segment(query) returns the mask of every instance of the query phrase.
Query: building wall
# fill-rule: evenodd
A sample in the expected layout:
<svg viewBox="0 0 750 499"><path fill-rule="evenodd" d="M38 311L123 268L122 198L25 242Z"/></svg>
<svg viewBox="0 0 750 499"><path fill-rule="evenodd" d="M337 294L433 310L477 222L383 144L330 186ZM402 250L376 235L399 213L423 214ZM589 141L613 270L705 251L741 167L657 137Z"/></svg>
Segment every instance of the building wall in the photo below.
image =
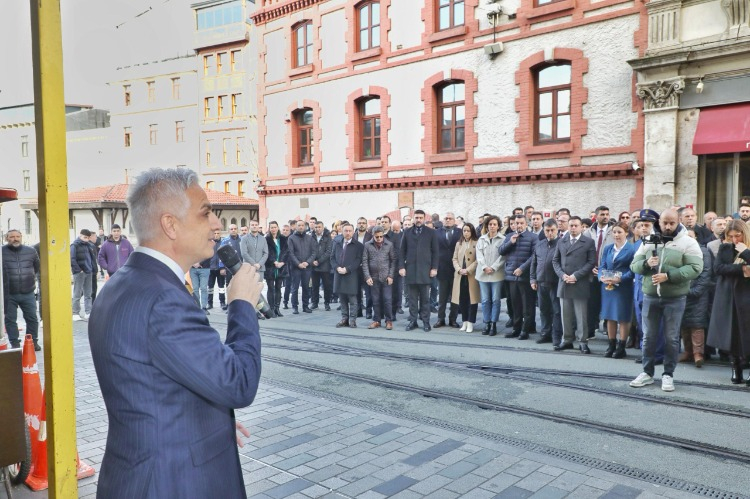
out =
<svg viewBox="0 0 750 499"><path fill-rule="evenodd" d="M196 28L195 41L198 82L197 100L198 104L197 114L199 134L198 139L198 168L204 181L204 185L214 189L248 197L255 197L254 189L257 182L257 104L255 90L257 65L255 47L257 43L253 27L244 21L255 6L252 2L242 0L236 2L242 9L242 21L217 28ZM222 2L203 2L192 6L198 16L203 9L220 6ZM218 112L220 96L226 99L226 108L221 117ZM205 113L206 99L212 100L210 113ZM219 69L218 62L220 56L226 58ZM233 96L237 100L235 109L232 105ZM230 64L234 53L235 65Z"/></svg>
<svg viewBox="0 0 750 499"><path fill-rule="evenodd" d="M108 163L110 175L120 181L126 178L133 178L140 172L153 167L172 168L180 166L197 170L198 157L197 144L198 140L196 55L186 55L170 59L118 68L116 72L118 80L109 83L111 108L111 154ZM153 82L154 94L149 99L148 82ZM126 128L131 132L130 145L126 146ZM151 138L152 125L156 129L155 144ZM177 127L179 121L183 133L178 138ZM126 102L126 87L130 94L129 106Z"/></svg>
<svg viewBox="0 0 750 499"><path fill-rule="evenodd" d="M283 210L284 218L300 215L296 197L309 197L311 214L337 211L372 190L382 196L382 203L392 203L398 192L407 191L441 209L466 196L476 197L478 203L497 205L497 199L513 199L501 210L520 204L560 206L578 201L580 210L587 211L604 201L623 210L642 207L642 179L630 169L633 162L643 161L643 121L640 102L633 93L633 72L627 61L638 57L645 49L644 9L638 4L616 1L571 3L565 9L540 11L528 0L503 3L505 13L517 12L517 19L501 18L496 30L488 23L486 2L466 1L465 34L441 40L433 27L435 12L427 1L404 2L381 0L381 48L371 57L358 60L353 45L355 0L308 2L306 7L274 18L273 8L278 2L262 2L255 18L261 40L259 60L260 170L265 183L261 196L261 219L276 218L275 210ZM578 106L570 146L535 147L532 136L530 68L546 59L574 60L574 107ZM433 83L456 78L465 79L468 88L466 153L447 159L434 154L435 99L431 95ZM357 125L353 115L353 98L381 94L381 118L391 120L379 165L363 169L350 154ZM292 111L306 106L315 109L316 167L298 169L294 164L294 127ZM291 68L292 27L300 20L312 20L315 41L312 69L300 74ZM611 178L617 198L593 189L593 197L579 198L579 178ZM366 202L358 208L369 216L396 209L396 205L374 206ZM503 52L492 59L483 50L494 38L504 43ZM343 47L337 34L345 34L347 60L341 63ZM467 186L479 174L485 186ZM501 178L512 178L513 187L501 185ZM425 179L421 185L406 180ZM382 93L390 100L386 109Z"/></svg>

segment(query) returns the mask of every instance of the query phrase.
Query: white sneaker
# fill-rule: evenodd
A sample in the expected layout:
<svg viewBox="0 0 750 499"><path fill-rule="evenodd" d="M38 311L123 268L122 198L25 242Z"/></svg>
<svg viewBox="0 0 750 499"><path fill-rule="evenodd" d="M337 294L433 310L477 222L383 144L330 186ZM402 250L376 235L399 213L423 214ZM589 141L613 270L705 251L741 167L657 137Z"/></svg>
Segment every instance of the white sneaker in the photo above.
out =
<svg viewBox="0 0 750 499"><path fill-rule="evenodd" d="M662 390L666 392L670 392L675 390L673 377L668 375L663 375L661 379L662 381L662 387L661 385Z"/></svg>
<svg viewBox="0 0 750 499"><path fill-rule="evenodd" d="M77 314L73 314L72 318L73 322L79 321L83 320L81 316L82 315Z"/></svg>
<svg viewBox="0 0 750 499"><path fill-rule="evenodd" d="M466 331L468 333L472 333L474 330L474 324L470 322L469 321Z"/></svg>
<svg viewBox="0 0 750 499"><path fill-rule="evenodd" d="M643 372L628 384L632 387L641 387L655 383L653 377L644 372Z"/></svg>
<svg viewBox="0 0 750 499"><path fill-rule="evenodd" d="M460 331L463 332L467 331L468 322L464 321L461 326Z"/></svg>

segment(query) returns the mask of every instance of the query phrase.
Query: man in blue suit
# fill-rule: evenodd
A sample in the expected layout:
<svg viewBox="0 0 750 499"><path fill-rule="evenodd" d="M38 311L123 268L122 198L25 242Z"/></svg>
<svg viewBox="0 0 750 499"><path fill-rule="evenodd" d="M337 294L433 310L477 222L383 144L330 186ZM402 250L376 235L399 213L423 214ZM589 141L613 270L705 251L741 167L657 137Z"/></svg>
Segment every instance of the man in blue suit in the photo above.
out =
<svg viewBox="0 0 750 499"><path fill-rule="evenodd" d="M142 174L130 188L128 200L132 223L140 244L124 266L109 280L96 301L89 321L89 338L94 364L108 413L109 429L97 490L98 498L127 498L246 497L237 446L236 428L248 434L235 420L233 409L251 405L257 391L261 368L259 331L255 308L262 287L252 266L245 264L236 274L227 292L228 328L225 344L185 287L184 276L193 263L213 256L213 234L221 226L194 172L186 169L152 169Z"/></svg>

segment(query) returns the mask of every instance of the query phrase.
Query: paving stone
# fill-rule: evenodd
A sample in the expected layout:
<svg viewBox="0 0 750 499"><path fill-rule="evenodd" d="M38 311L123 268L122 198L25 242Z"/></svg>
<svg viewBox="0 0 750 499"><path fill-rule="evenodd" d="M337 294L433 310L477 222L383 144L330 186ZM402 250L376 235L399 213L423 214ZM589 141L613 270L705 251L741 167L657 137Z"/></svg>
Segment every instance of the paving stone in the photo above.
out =
<svg viewBox="0 0 750 499"><path fill-rule="evenodd" d="M606 491L610 490L614 485L614 483L610 481L595 477L589 477L583 484Z"/></svg>
<svg viewBox="0 0 750 499"><path fill-rule="evenodd" d="M399 462L397 462L374 473L372 475L384 481L390 480L407 472L412 470L413 468L409 465Z"/></svg>
<svg viewBox="0 0 750 499"><path fill-rule="evenodd" d="M445 487L452 482L452 479L444 476L436 475L432 475L429 479L420 481L410 487L409 490L425 495L430 494Z"/></svg>
<svg viewBox="0 0 750 499"><path fill-rule="evenodd" d="M415 454L404 460L405 463L413 466L417 466L436 459L462 446L463 442L448 439L441 441L430 447Z"/></svg>
<svg viewBox="0 0 750 499"><path fill-rule="evenodd" d="M248 496L252 496L254 495L263 493L265 491L277 486L278 484L266 479L248 484L246 483L245 489Z"/></svg>
<svg viewBox="0 0 750 499"><path fill-rule="evenodd" d="M498 493L504 490L513 485L518 481L519 481L519 477L502 472L480 485L483 488Z"/></svg>
<svg viewBox="0 0 750 499"><path fill-rule="evenodd" d="M408 489L400 492L394 495L390 496L394 499L422 499L423 495L409 490Z"/></svg>
<svg viewBox="0 0 750 499"><path fill-rule="evenodd" d="M567 471L548 484L551 486L571 492L584 483L590 477L569 471Z"/></svg>
<svg viewBox="0 0 750 499"><path fill-rule="evenodd" d="M474 474L468 474L456 480L452 480L445 488L449 490L460 494L464 494L477 487L488 479Z"/></svg>
<svg viewBox="0 0 750 499"><path fill-rule="evenodd" d="M487 499L492 498L497 494L495 493L484 489L478 488L473 490L462 496L462 499Z"/></svg>
<svg viewBox="0 0 750 499"><path fill-rule="evenodd" d="M344 487L350 483L344 480L339 477L332 477L327 479L320 482L320 485L335 490Z"/></svg>
<svg viewBox="0 0 750 499"><path fill-rule="evenodd" d="M371 490L367 491L362 494L360 494L358 499L381 499L387 497L387 496L378 493Z"/></svg>
<svg viewBox="0 0 750 499"><path fill-rule="evenodd" d="M535 493L534 495L530 496L533 499L560 499L568 496L568 491L557 488L550 486L546 486Z"/></svg>
<svg viewBox="0 0 750 499"><path fill-rule="evenodd" d="M608 491L603 497L607 499L633 499L639 496L643 491L642 489L638 489L620 484L617 484Z"/></svg>
<svg viewBox="0 0 750 499"><path fill-rule="evenodd" d="M317 471L315 469L305 465L301 465L286 471L292 474L299 476L301 476L306 475L315 471Z"/></svg>
<svg viewBox="0 0 750 499"><path fill-rule="evenodd" d="M371 487L373 491L384 494L388 496L394 495L399 492L408 488L417 483L417 480L403 475L400 475L375 487Z"/></svg>
<svg viewBox="0 0 750 499"><path fill-rule="evenodd" d="M286 472L283 472L269 477L269 480L277 484L283 484L298 478L291 474Z"/></svg>
<svg viewBox="0 0 750 499"><path fill-rule="evenodd" d="M306 475L305 476L306 479L316 482L320 482L329 478L340 475L343 472L347 470L347 469L341 466L333 464L320 469Z"/></svg>
<svg viewBox="0 0 750 499"><path fill-rule="evenodd" d="M520 459L514 456L503 454L475 470L473 473L488 478L490 478L496 475L520 461Z"/></svg>
<svg viewBox="0 0 750 499"><path fill-rule="evenodd" d="M374 474L376 472L381 470L382 468L375 466L371 464L363 464L359 466L345 471L337 476L349 482L354 482L361 479Z"/></svg>
<svg viewBox="0 0 750 499"><path fill-rule="evenodd" d="M513 486L506 489L500 493L494 496L495 499L524 499L529 497L534 493L527 490Z"/></svg>
<svg viewBox="0 0 750 499"><path fill-rule="evenodd" d="M249 456L258 459L260 459L280 451L289 449L316 439L317 438L313 435L307 433L286 439L273 444L256 450L249 453Z"/></svg>
<svg viewBox="0 0 750 499"><path fill-rule="evenodd" d="M564 473L565 470L548 465L545 465L540 468L536 471L555 477L559 476Z"/></svg>
<svg viewBox="0 0 750 499"><path fill-rule="evenodd" d="M518 487L534 492L542 488L555 479L555 477L538 472L534 472L524 478L515 484Z"/></svg>
<svg viewBox="0 0 750 499"><path fill-rule="evenodd" d="M509 467L504 471L507 473L512 474L520 477L524 477L532 473L538 469L542 466L540 463L525 459L518 462Z"/></svg>
<svg viewBox="0 0 750 499"><path fill-rule="evenodd" d="M475 452L469 456L464 459L464 461L477 464L482 466L500 455L496 452L488 449L482 449Z"/></svg>
<svg viewBox="0 0 750 499"><path fill-rule="evenodd" d="M364 431L373 436L385 434L400 427L396 424L388 423L383 423L376 426L372 427Z"/></svg>
<svg viewBox="0 0 750 499"><path fill-rule="evenodd" d="M337 489L341 493L353 497L359 497L359 494L374 488L383 483L383 481L371 476L368 476Z"/></svg>
<svg viewBox="0 0 750 499"><path fill-rule="evenodd" d="M423 499L454 499L460 497L465 497L460 494L445 490L439 490L435 492L424 497Z"/></svg>
<svg viewBox="0 0 750 499"><path fill-rule="evenodd" d="M464 461L460 461L456 463L449 466L443 470L438 473L441 475L453 479L457 479L471 472L480 466L477 464Z"/></svg>
<svg viewBox="0 0 750 499"><path fill-rule="evenodd" d="M345 458L337 463L341 465L350 468L354 468L371 461L376 458L382 457L372 453L364 452L359 454Z"/></svg>
<svg viewBox="0 0 750 499"><path fill-rule="evenodd" d="M299 466L316 459L315 457L309 454L303 453L276 463L275 466L281 469L286 470Z"/></svg>
<svg viewBox="0 0 750 499"><path fill-rule="evenodd" d="M300 478L295 479L265 491L264 493L270 497L276 499L284 498L308 488L314 484L307 480Z"/></svg>
<svg viewBox="0 0 750 499"><path fill-rule="evenodd" d="M598 499L607 493L599 489L595 488L584 484L577 488L571 493L569 497L574 497L577 499ZM657 496L655 497L661 498L661 496ZM638 496L639 498L642 496Z"/></svg>
<svg viewBox="0 0 750 499"><path fill-rule="evenodd" d="M402 436L400 433L393 431L389 431L384 433L380 434L369 439L367 441L376 445L381 445L392 441L397 439Z"/></svg>

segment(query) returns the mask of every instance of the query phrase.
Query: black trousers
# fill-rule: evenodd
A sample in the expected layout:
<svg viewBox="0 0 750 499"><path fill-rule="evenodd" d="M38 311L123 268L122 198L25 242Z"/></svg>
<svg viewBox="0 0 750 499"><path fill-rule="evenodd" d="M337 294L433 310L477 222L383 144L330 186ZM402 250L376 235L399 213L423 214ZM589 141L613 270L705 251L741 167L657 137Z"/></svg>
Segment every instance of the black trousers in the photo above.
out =
<svg viewBox="0 0 750 499"><path fill-rule="evenodd" d="M398 308L400 308L402 303L403 287L403 279L397 271L393 279L392 299L392 303L393 317L396 317Z"/></svg>
<svg viewBox="0 0 750 499"><path fill-rule="evenodd" d="M324 304L328 306L331 302L332 290L332 275L329 271L324 272L312 271L312 278L311 301L313 305L317 306L319 303L320 294L319 293L321 282L323 283L324 299Z"/></svg>
<svg viewBox="0 0 750 499"><path fill-rule="evenodd" d="M267 302L269 306L272 310L280 308L281 302L281 289L284 278L280 276L269 279L265 279L268 287L267 296Z"/></svg>
<svg viewBox="0 0 750 499"><path fill-rule="evenodd" d="M463 322L467 322L476 323L478 304L471 304L470 297L470 293L468 281L469 277L465 276L461 277L460 287L459 306L461 313ZM451 306L453 310L453 302Z"/></svg>
<svg viewBox="0 0 750 499"><path fill-rule="evenodd" d="M521 332L534 333L535 293L528 281L508 281L511 297L511 301L513 308L513 333Z"/></svg>
<svg viewBox="0 0 750 499"><path fill-rule="evenodd" d="M430 318L430 284L406 284L405 287L408 291L409 309L409 318L410 322L416 323L419 318L426 324L429 324Z"/></svg>
<svg viewBox="0 0 750 499"><path fill-rule="evenodd" d="M290 269L290 273L285 277L283 281L284 289L283 303L288 304L290 297L292 284L291 271Z"/></svg>
<svg viewBox="0 0 750 499"><path fill-rule="evenodd" d="M209 274L208 287L208 295L207 302L209 306L213 306L214 290L215 285L218 283L219 289L218 295L220 305L226 305L225 290L226 282L225 276L221 275L219 269L212 269Z"/></svg>
<svg viewBox="0 0 750 499"><path fill-rule="evenodd" d="M449 322L455 322L458 315L458 307L452 303L450 303L453 286L453 276L451 275L450 279L438 281L438 288L439 292L438 301L438 320L445 321L446 313L446 308L450 302Z"/></svg>
<svg viewBox="0 0 750 499"><path fill-rule="evenodd" d="M393 311L392 300L393 285L387 285L386 283L373 280L373 284L370 288L370 294L372 298L373 306L373 322L380 322L383 318L387 321L392 321L395 315Z"/></svg>
<svg viewBox="0 0 750 499"><path fill-rule="evenodd" d="M541 335L552 339L554 345L561 345L563 333L562 327L560 299L557 296L557 286L539 285L537 291L540 310L541 326Z"/></svg>
<svg viewBox="0 0 750 499"><path fill-rule="evenodd" d="M301 299L303 308L309 308L311 290L310 285L312 271L309 267L304 269L296 268L291 268L291 275L292 279L291 288L291 300L292 308L297 309L299 304L298 293L300 285L302 289L302 297Z"/></svg>
<svg viewBox="0 0 750 499"><path fill-rule="evenodd" d="M92 272L92 287L91 300L93 306L93 304L97 294L97 289L98 272L94 272L93 274Z"/></svg>

